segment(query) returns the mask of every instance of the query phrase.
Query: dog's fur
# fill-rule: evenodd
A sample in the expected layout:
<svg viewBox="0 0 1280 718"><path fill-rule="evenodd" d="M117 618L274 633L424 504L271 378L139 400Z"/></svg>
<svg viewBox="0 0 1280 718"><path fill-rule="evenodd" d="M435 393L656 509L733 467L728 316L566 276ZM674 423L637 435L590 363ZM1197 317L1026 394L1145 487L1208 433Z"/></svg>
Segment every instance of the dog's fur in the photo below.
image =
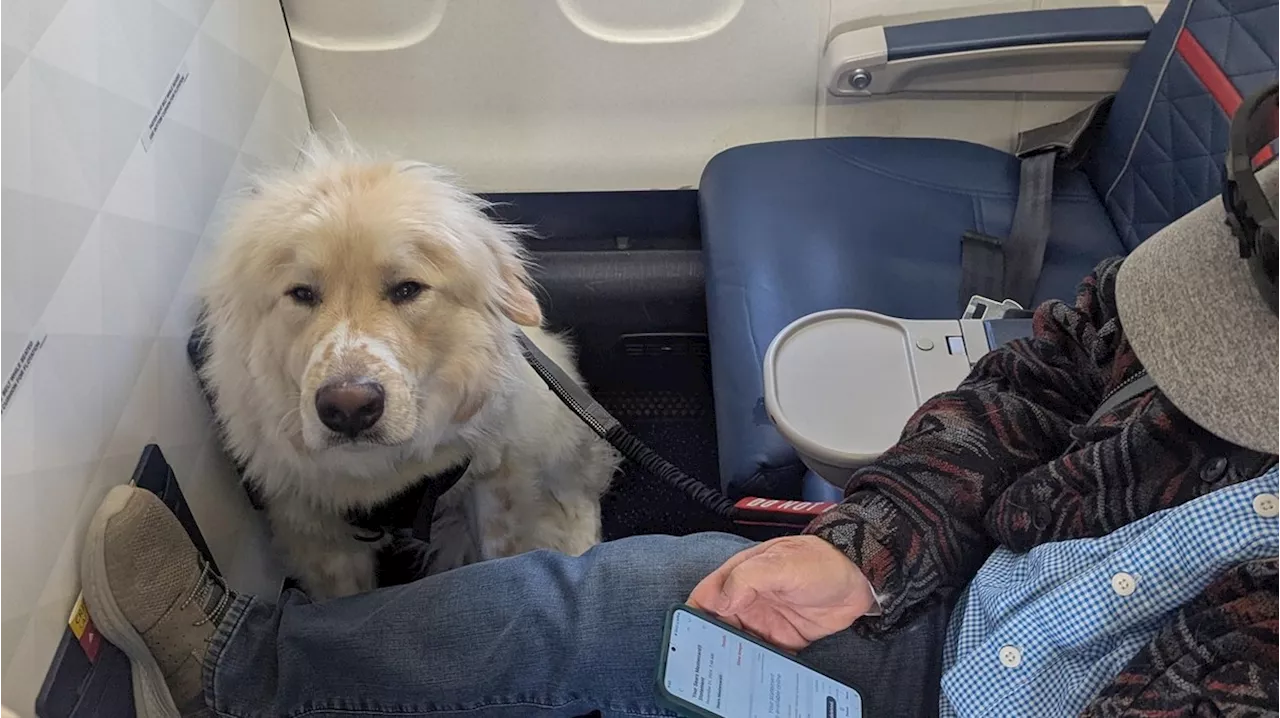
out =
<svg viewBox="0 0 1280 718"><path fill-rule="evenodd" d="M599 499L618 465L617 454L557 400L522 358L515 339L521 330L564 370L574 374L572 352L561 339L545 332L515 230L487 218L483 201L457 188L440 170L420 163L369 160L347 143L310 139L301 167L262 178L230 213L227 228L212 257L203 296L208 354L201 374L211 390L227 443L263 496L277 546L287 567L314 597L335 597L373 589L377 544L358 541L343 516L350 510L372 507L407 489L424 475L436 475L470 458L468 472L437 506L429 559L432 571L543 547L577 555L600 541ZM352 375L373 378L385 388L385 411L375 426L354 441L331 431L318 419L314 394L323 382ZM393 303L388 291L402 282L419 282L425 289L409 302ZM290 292L301 285L313 290L314 303L301 302Z"/></svg>

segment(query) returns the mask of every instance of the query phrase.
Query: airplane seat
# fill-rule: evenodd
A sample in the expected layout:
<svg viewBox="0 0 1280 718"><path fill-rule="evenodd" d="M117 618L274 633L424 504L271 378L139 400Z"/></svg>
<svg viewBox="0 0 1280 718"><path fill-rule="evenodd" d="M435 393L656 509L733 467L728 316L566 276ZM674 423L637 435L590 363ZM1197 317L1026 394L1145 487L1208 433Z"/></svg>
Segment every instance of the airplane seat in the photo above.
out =
<svg viewBox="0 0 1280 718"><path fill-rule="evenodd" d="M824 502L839 502L842 498L843 491L835 485L827 481L812 470L807 470L803 477L801 495L805 500Z"/></svg>
<svg viewBox="0 0 1280 718"><path fill-rule="evenodd" d="M712 368L722 485L727 494L830 500L833 488L806 470L792 447L775 430L764 408L762 362L772 338L795 318L829 308L857 308L907 319L958 318L961 275L961 237L970 230L1007 238L1018 195L1020 160L1007 152L960 141L920 138L841 137L772 142L731 148L710 160L699 185ZM1102 259L1125 253L1168 223L1218 194L1230 115L1241 100L1276 76L1276 0L1173 0L1132 60L1097 142L1081 167L1055 172L1051 208L1052 225L1034 300L1071 299L1076 284Z"/></svg>

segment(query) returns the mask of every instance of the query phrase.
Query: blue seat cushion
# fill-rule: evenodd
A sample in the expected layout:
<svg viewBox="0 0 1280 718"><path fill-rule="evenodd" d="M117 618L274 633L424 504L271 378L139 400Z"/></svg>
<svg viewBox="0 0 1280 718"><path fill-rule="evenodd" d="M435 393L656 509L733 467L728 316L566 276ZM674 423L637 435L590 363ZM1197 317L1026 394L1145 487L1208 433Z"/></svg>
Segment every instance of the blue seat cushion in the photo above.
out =
<svg viewBox="0 0 1280 718"><path fill-rule="evenodd" d="M802 495L803 467L792 449L774 430L763 407L761 359L774 335L794 319L819 310L849 306L914 320L958 317L961 236L970 229L1007 237L1017 196L1019 164L1016 158L994 149L965 142L932 139L852 137L775 142L732 148L714 157L705 170L699 187L714 390L723 489L732 496L752 495L790 498ZM1102 259L1126 251L1084 172L1060 172L1055 181L1051 236L1036 299L1071 298L1078 282Z"/></svg>
<svg viewBox="0 0 1280 718"><path fill-rule="evenodd" d="M843 490L827 481L812 471L806 471L803 476L801 498L808 501L831 502L840 502L843 497Z"/></svg>

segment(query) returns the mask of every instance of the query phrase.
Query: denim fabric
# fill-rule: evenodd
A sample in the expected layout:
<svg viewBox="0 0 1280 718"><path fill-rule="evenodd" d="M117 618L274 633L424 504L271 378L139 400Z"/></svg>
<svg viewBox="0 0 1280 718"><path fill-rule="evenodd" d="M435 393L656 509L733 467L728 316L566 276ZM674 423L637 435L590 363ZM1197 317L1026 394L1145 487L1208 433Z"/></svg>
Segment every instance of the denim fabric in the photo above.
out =
<svg viewBox="0 0 1280 718"><path fill-rule="evenodd" d="M681 538L645 536L604 543L578 558L545 551L472 565L406 585L328 602L313 602L300 592L287 592L278 604L246 596L238 597L216 633L205 661L206 696L213 711L226 716L533 716L579 716L598 709L605 716L672 716L656 700L655 677L665 614L671 604L682 602L700 579L751 542L724 534L700 534ZM869 717L931 715L937 713L941 647L947 620L947 605L940 604L891 638L877 642L844 632L813 645L800 655L804 661L860 689Z"/></svg>

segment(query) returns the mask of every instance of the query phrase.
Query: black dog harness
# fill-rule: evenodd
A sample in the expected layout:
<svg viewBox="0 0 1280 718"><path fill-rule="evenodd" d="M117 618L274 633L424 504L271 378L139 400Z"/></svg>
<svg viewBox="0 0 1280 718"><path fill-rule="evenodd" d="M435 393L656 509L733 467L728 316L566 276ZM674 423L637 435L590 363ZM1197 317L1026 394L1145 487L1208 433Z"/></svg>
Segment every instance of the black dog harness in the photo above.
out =
<svg viewBox="0 0 1280 718"><path fill-rule="evenodd" d="M375 544L388 534L393 534L402 529L410 529L412 538L424 542L429 542L432 522L438 500L459 482L470 466L470 458L438 475L420 477L415 483L403 491L368 509L350 510L344 514L344 520L353 527L355 539ZM262 510L265 504L255 485L246 476L241 483L255 509ZM245 477L244 469L237 462L236 469L240 476Z"/></svg>
<svg viewBox="0 0 1280 718"><path fill-rule="evenodd" d="M344 519L362 532L354 534L357 540L373 543L380 540L387 534L397 529L410 528L414 539L429 543L432 522L439 499L459 482L470 466L470 458L440 474L422 477L406 490L369 509L347 511Z"/></svg>

